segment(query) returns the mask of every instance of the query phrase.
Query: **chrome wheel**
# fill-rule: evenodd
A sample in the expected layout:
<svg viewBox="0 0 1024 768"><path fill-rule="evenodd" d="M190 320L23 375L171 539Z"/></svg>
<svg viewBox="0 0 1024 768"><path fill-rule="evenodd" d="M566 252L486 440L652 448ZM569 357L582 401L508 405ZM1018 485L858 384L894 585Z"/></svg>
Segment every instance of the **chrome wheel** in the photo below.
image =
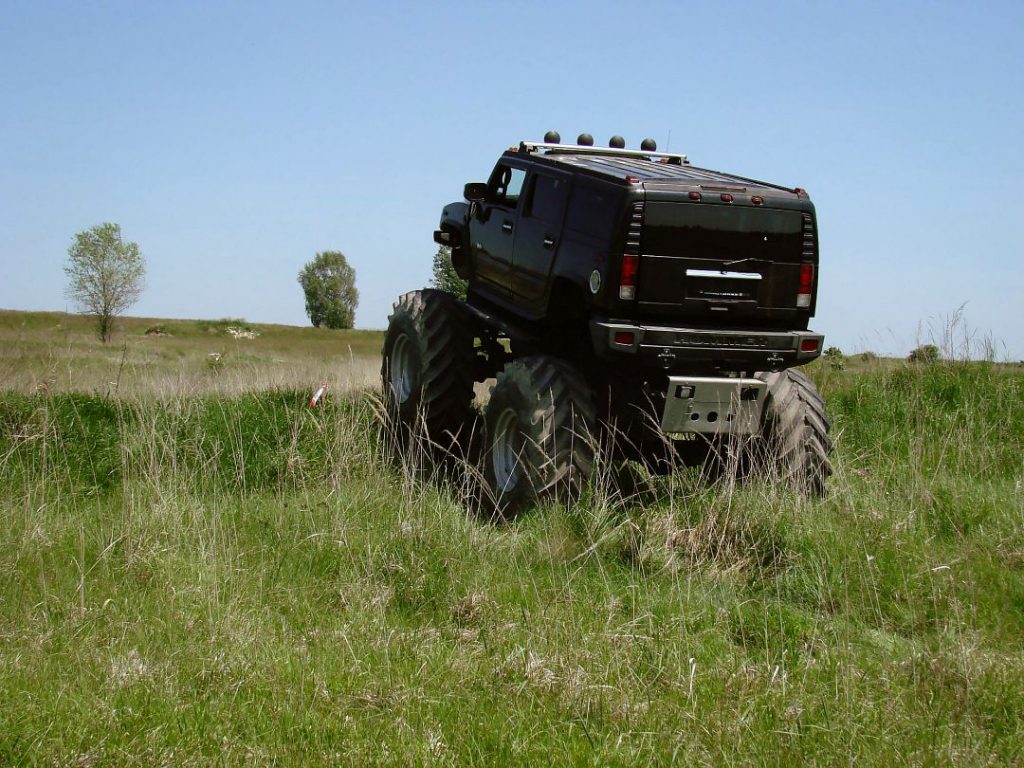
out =
<svg viewBox="0 0 1024 768"><path fill-rule="evenodd" d="M498 418L492 447L492 460L495 480L498 488L501 492L506 492L514 488L519 481L521 472L520 462L522 446L522 436L518 427L518 421L515 411L507 407Z"/></svg>
<svg viewBox="0 0 1024 768"><path fill-rule="evenodd" d="M398 403L403 403L407 401L413 390L414 373L412 367L410 339L403 333L395 342L391 352L389 363L390 383Z"/></svg>

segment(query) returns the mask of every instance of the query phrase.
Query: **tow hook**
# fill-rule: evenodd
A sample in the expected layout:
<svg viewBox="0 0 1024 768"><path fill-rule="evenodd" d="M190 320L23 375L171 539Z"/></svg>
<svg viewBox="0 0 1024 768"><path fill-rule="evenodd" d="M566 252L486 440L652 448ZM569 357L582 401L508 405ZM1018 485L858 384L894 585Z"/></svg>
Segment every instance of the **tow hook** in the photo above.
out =
<svg viewBox="0 0 1024 768"><path fill-rule="evenodd" d="M676 360L676 354L666 347L657 356L662 362L664 368L669 369Z"/></svg>
<svg viewBox="0 0 1024 768"><path fill-rule="evenodd" d="M770 370L774 371L778 369L783 362L784 364L784 358L776 353L771 353L767 358L766 362L769 364Z"/></svg>

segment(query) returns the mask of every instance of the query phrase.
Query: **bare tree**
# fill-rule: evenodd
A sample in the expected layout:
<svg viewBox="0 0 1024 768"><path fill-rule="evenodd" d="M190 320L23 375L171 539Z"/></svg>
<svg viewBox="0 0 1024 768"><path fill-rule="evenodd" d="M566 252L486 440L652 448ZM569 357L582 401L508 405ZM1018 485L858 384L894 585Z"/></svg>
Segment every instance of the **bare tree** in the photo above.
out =
<svg viewBox="0 0 1024 768"><path fill-rule="evenodd" d="M64 269L69 279L66 295L79 306L80 311L96 318L98 335L105 344L111 337L114 319L137 300L144 286L145 265L137 243L123 241L119 225L105 222L77 234L68 251L69 260Z"/></svg>

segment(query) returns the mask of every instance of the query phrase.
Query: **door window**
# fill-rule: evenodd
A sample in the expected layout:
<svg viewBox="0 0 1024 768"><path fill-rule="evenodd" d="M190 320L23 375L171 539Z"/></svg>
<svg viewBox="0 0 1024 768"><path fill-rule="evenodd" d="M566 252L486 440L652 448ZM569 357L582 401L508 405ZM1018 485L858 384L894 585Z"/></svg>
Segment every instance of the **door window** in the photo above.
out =
<svg viewBox="0 0 1024 768"><path fill-rule="evenodd" d="M499 164L494 170L488 183L489 195L489 202L505 207L515 208L518 203L526 173L521 169Z"/></svg>

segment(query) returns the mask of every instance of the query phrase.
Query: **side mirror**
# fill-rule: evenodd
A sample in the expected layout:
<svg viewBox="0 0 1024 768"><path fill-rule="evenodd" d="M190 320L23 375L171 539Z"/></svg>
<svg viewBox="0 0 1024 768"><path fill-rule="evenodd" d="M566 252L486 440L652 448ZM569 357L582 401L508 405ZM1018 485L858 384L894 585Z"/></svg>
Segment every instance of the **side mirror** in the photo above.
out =
<svg viewBox="0 0 1024 768"><path fill-rule="evenodd" d="M467 183L464 187L464 198L470 202L475 203L481 203L485 201L487 196L487 185L484 183Z"/></svg>

